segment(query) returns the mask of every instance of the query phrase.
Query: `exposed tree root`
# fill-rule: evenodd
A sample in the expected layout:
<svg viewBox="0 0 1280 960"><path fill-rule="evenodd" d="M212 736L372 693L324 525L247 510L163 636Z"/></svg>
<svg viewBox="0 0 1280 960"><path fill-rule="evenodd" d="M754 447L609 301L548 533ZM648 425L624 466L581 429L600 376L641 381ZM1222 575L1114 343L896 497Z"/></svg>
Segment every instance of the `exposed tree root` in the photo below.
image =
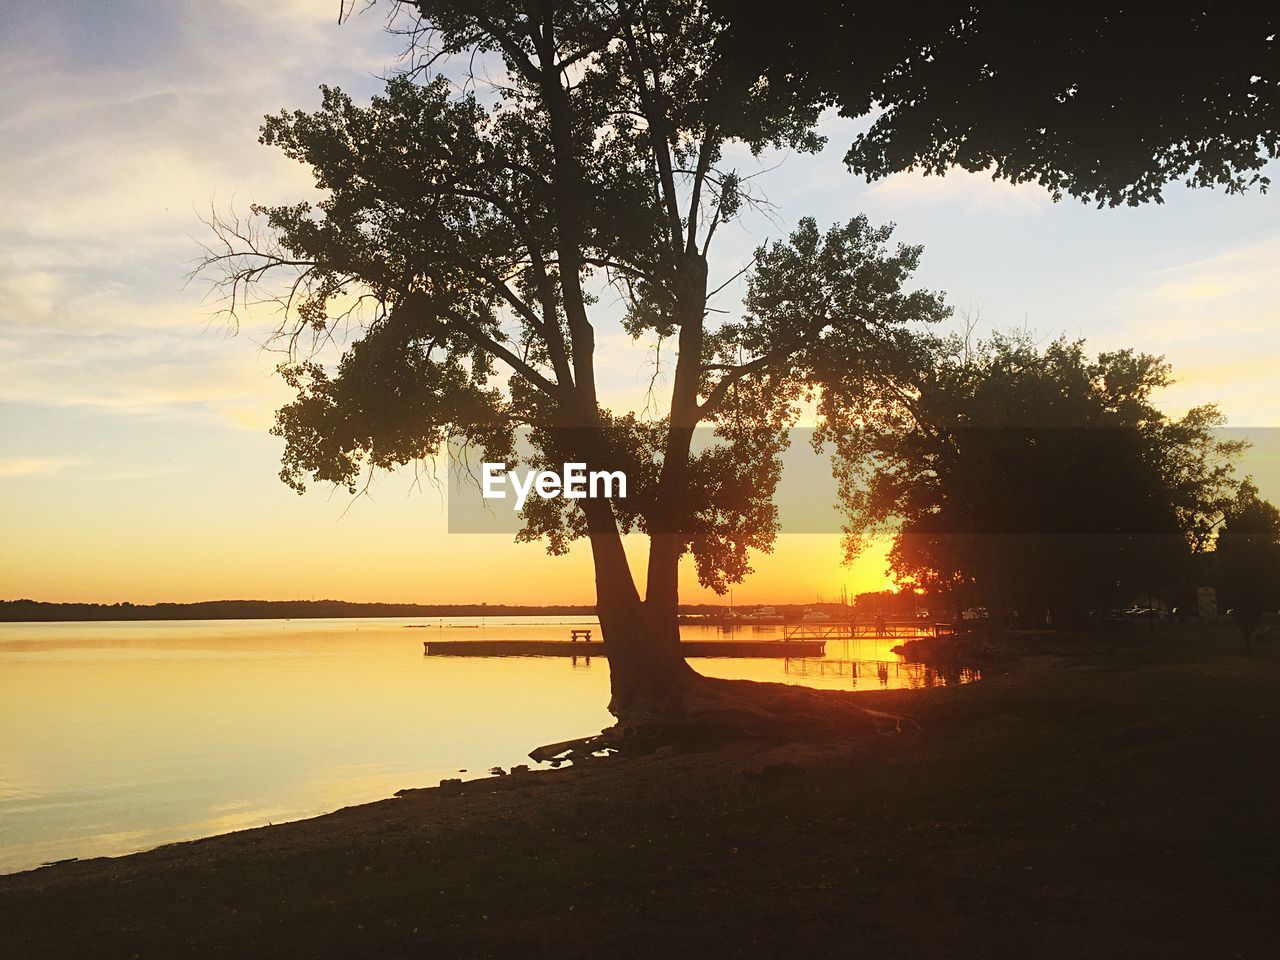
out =
<svg viewBox="0 0 1280 960"><path fill-rule="evenodd" d="M623 752L646 752L663 745L703 747L740 740L842 739L872 731L883 736L922 730L918 722L909 716L884 712L859 705L851 694L776 683L712 678L696 676L662 698L636 700L612 707L619 722L597 735L540 747L529 753L534 760L581 759L607 749Z"/></svg>

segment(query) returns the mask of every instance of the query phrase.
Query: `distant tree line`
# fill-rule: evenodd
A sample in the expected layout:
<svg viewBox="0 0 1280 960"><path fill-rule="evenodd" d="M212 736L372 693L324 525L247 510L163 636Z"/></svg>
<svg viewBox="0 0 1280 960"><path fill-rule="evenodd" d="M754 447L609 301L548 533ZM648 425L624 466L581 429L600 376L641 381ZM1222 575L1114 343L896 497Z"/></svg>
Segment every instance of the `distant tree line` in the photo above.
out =
<svg viewBox="0 0 1280 960"><path fill-rule="evenodd" d="M593 605L561 605L539 606L502 604L451 604L363 603L332 600L304 601L223 600L188 603L135 604L127 602L111 604L42 602L29 599L0 601L0 622L105 621L363 618L509 616L593 616ZM686 607L687 612L709 612L719 608L712 606Z"/></svg>

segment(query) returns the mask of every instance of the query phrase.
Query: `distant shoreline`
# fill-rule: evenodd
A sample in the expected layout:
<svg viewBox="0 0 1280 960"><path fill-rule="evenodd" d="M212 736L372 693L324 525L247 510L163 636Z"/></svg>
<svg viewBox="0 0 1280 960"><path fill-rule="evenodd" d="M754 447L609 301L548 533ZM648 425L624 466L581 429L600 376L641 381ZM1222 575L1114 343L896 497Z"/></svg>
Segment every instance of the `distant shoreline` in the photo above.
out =
<svg viewBox="0 0 1280 960"><path fill-rule="evenodd" d="M163 620L316 619L349 618L540 616L575 616L596 614L594 605L555 605L367 603L332 600L302 601L222 600L185 603L134 604L58 603L21 599L0 601L0 622L150 621ZM718 613L723 609L715 604L682 606L682 613Z"/></svg>

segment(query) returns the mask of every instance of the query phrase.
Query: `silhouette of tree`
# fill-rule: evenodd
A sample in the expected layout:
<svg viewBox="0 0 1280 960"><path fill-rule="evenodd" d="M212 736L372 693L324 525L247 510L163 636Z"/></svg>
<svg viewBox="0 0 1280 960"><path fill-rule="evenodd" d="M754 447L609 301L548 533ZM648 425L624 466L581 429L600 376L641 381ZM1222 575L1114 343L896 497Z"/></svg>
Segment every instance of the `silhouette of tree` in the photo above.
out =
<svg viewBox="0 0 1280 960"><path fill-rule="evenodd" d="M1229 192L1269 184L1260 169L1280 152L1280 17L1275 7L1241 10L1223 5L1184 9L1129 3L1079 3L1051 18L1038 6L1012 3L910 5L851 4L830 0L792 5L783 16L769 6L712 0L732 23L732 55L759 66L770 83L826 95L848 117L875 116L868 130L858 135L845 158L851 169L871 179L914 168L941 175L954 166L1016 182L1039 182L1057 197L1066 194L1108 205L1159 201L1165 184L1178 179L1194 186L1222 186Z"/></svg>
<svg viewBox="0 0 1280 960"><path fill-rule="evenodd" d="M1244 444L1214 436L1223 419L1213 406L1197 407L1175 421L1151 405L1151 393L1172 381L1164 360L1127 350L1086 357L1082 343L1057 340L1042 351L1024 338L997 336L971 349L960 336L936 343L935 358L913 389L883 400L872 414L830 419L820 437L835 441L841 498L849 514L847 549L856 554L869 534L892 530L891 566L899 576L933 593L950 593L961 606L984 605L996 624L1010 606L1041 621L1048 609L1056 620L1079 621L1089 608L1100 609L1175 580L1191 551L1206 548L1232 490L1232 462Z"/></svg>
<svg viewBox="0 0 1280 960"><path fill-rule="evenodd" d="M628 724L665 720L717 704L726 688L694 675L678 650L678 564L691 553L702 583L721 591L748 572L748 550L769 548L778 527L772 497L788 432L805 400L840 395L840 414L908 372L920 357L909 323L939 319L948 312L937 294L905 290L921 248L891 244L891 230L857 218L824 231L807 219L786 239L757 249L741 316L714 323L709 302L726 278L708 276L708 250L719 230L761 199L728 159L727 146L817 150L818 98L760 80L758 71L722 54L723 27L699 3L645 3L642 8L555 4L424 2L418 66L365 106L326 88L320 110L268 117L260 139L313 169L323 201L254 208L251 220L213 219L217 238L202 266L222 281L233 314L258 298L261 285L285 277L279 338L291 357L282 372L298 398L279 411L275 432L285 440L283 480L301 492L309 481L358 488L364 473L432 457L446 443L465 444L492 460L541 468L569 461L628 472L626 500L527 501L521 539L544 538L553 554L586 536L594 559L598 614L609 657L613 713ZM625 325L641 351L675 342L675 365L663 417L607 410L598 399L595 316L604 297L625 302ZM643 600L620 536L634 529L651 539ZM464 93L451 79L470 64L494 79ZM341 337L348 343L335 369L314 352ZM716 443L693 452L693 430L702 423L715 430ZM513 441L522 429L531 441L531 455Z"/></svg>
<svg viewBox="0 0 1280 960"><path fill-rule="evenodd" d="M1216 541L1215 556L1220 584L1235 621L1243 635L1246 649L1250 647L1252 636L1267 611L1275 612L1280 605L1280 509L1260 497L1257 486L1250 480L1246 480L1226 510L1225 519Z"/></svg>

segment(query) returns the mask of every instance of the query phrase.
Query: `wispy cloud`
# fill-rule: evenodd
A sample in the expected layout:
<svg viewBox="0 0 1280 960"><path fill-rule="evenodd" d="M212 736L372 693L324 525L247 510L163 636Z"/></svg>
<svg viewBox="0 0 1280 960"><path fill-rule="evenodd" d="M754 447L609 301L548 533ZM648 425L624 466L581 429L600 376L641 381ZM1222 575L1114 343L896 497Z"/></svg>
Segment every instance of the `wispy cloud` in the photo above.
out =
<svg viewBox="0 0 1280 960"><path fill-rule="evenodd" d="M128 415L204 415L238 427L260 429L271 422L271 412L291 395L273 371L280 356L263 353L249 338L228 338L192 325L192 329L178 330L128 328L93 334L77 331L31 331L13 327L0 334L0 362L10 375L0 382L0 401L41 404L56 407L88 407Z"/></svg>
<svg viewBox="0 0 1280 960"><path fill-rule="evenodd" d="M1275 269L1280 260L1280 234L1259 241L1234 247L1213 256L1154 270L1149 273L1152 282L1146 287L1146 296L1153 306L1171 306L1213 310L1224 304L1237 307L1244 301L1261 306L1261 310L1251 311L1254 320L1243 329L1276 326L1276 305L1280 300L1280 276Z"/></svg>
<svg viewBox="0 0 1280 960"><path fill-rule="evenodd" d="M392 70L402 41L382 33L385 11L375 8L338 26L337 5L300 0L269 4L230 0L157 7L124 0L118 5L76 4L71 12L30 4L0 10L0 179L9 184L0 234L0 357L0 400L61 406L91 406L131 414L208 412L234 425L262 429L281 395L271 373L278 359L255 349L252 317L244 339L229 343L210 324L203 286L182 286L204 229L197 216L213 200L291 202L311 196L308 171L256 142L262 114L317 103L319 82L340 82L361 97L380 85L376 75Z"/></svg>
<svg viewBox="0 0 1280 960"><path fill-rule="evenodd" d="M918 172L906 172L892 175L872 186L868 194L871 200L883 203L944 206L957 208L968 212L1030 214L1041 212L1052 206L1052 199L1042 187L1034 183L1014 184L994 179L987 174L954 170L944 176L928 175Z"/></svg>
<svg viewBox="0 0 1280 960"><path fill-rule="evenodd" d="M17 458L0 458L0 477L17 477L50 476L56 475L70 468L81 465L85 462L77 459L61 458L19 457Z"/></svg>
<svg viewBox="0 0 1280 960"><path fill-rule="evenodd" d="M190 471L187 467L168 466L166 467L140 467L109 472L93 478L94 482L136 481L173 475Z"/></svg>

